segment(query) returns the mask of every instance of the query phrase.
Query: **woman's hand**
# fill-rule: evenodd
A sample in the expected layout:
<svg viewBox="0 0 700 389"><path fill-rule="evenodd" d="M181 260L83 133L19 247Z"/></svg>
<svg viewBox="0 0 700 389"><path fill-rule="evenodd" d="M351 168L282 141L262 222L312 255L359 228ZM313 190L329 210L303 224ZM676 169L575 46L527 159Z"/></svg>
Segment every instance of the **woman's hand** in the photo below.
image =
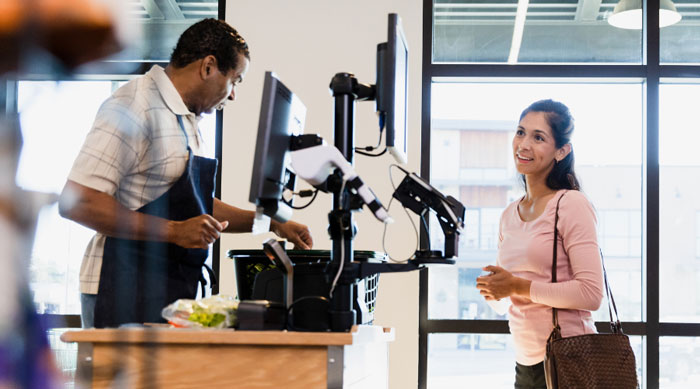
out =
<svg viewBox="0 0 700 389"><path fill-rule="evenodd" d="M482 270L491 272L491 274L483 276L477 277L476 282L476 287L480 290L480 294L487 300L499 300L511 296L525 297L529 299L531 293L529 293L531 281L518 277L514 276L509 272L502 268L497 266L485 266Z"/></svg>

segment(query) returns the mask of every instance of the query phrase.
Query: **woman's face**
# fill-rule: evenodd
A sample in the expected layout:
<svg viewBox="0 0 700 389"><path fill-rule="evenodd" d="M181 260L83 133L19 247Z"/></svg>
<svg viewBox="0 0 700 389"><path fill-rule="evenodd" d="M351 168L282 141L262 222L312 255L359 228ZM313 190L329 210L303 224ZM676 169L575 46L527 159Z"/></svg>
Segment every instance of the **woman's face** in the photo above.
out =
<svg viewBox="0 0 700 389"><path fill-rule="evenodd" d="M517 129L512 143L515 166L518 172L525 175L541 175L546 177L554 165L555 159L563 159L561 149L557 149L551 129L543 112L530 112L525 115L520 122Z"/></svg>

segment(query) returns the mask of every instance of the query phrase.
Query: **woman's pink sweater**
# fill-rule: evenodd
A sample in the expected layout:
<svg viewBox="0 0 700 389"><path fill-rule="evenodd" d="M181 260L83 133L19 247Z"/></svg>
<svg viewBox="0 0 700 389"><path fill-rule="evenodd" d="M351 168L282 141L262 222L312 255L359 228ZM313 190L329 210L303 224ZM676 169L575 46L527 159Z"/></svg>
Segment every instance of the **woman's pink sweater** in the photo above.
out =
<svg viewBox="0 0 700 389"><path fill-rule="evenodd" d="M558 318L563 337L597 332L590 312L597 310L601 303L603 294L603 282L601 262L597 240L596 226L597 220L593 207L584 194L574 190L560 190L549 201L542 215L533 221L523 222L518 211L519 200L512 203L503 212L500 223L499 247L497 264L516 276L531 280L530 299L511 296L512 305L509 310L509 324L516 348L516 361L524 366L540 363L544 358L547 339L552 329L552 307L558 308ZM559 206L557 274L557 283L551 283L553 235L556 202L564 194Z"/></svg>

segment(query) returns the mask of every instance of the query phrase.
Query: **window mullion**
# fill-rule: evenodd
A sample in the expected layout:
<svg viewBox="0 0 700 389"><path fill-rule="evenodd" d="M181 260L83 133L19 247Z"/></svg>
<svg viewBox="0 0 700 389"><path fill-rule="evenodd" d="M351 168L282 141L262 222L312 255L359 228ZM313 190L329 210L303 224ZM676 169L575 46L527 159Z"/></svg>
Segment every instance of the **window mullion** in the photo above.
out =
<svg viewBox="0 0 700 389"><path fill-rule="evenodd" d="M646 183L646 238L646 265L644 269L646 273L646 308L647 336L646 387L652 389L658 388L660 372L659 363L659 292L660 288L659 273L659 144L659 98L660 64L659 0L644 0L643 7L643 30L642 34L644 55L643 59L647 65L646 86L646 120L645 149Z"/></svg>

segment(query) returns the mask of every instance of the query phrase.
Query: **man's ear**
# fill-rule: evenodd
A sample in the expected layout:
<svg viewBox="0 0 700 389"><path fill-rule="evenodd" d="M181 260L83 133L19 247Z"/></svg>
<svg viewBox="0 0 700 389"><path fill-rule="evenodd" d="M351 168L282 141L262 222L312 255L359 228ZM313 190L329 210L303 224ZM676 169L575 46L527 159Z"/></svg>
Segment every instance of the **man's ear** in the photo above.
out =
<svg viewBox="0 0 700 389"><path fill-rule="evenodd" d="M557 151L557 162L559 162L565 158L570 154L572 150L572 146L571 143L567 143L559 149Z"/></svg>
<svg viewBox="0 0 700 389"><path fill-rule="evenodd" d="M213 74L216 69L218 65L216 59L213 55L208 55L201 60L200 67L200 75L202 79L204 79Z"/></svg>

